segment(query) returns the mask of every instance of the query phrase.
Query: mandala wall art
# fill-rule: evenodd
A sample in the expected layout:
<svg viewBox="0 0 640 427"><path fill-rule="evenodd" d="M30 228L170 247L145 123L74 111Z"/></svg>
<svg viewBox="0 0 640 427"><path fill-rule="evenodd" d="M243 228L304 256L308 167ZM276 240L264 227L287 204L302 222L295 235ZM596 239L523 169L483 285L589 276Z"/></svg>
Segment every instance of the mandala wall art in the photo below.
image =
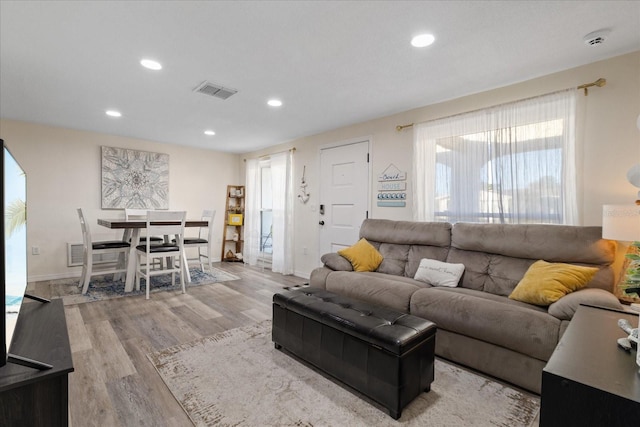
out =
<svg viewBox="0 0 640 427"><path fill-rule="evenodd" d="M164 154L102 146L102 209L140 208L153 209L169 209L169 154Z"/></svg>

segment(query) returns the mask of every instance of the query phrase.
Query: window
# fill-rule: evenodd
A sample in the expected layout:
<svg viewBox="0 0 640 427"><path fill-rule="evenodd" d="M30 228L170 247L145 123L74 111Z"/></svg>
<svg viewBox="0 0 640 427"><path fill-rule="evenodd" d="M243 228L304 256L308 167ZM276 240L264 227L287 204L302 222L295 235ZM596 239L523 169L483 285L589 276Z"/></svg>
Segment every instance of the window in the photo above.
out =
<svg viewBox="0 0 640 427"><path fill-rule="evenodd" d="M574 148L574 115L575 93L571 90L416 125L414 147L414 216L416 220L429 220L455 222L522 223L543 223L574 224L577 220Z"/></svg>
<svg viewBox="0 0 640 427"><path fill-rule="evenodd" d="M268 159L248 159L246 163L246 178L245 243L243 260L251 265L257 265L258 260L266 260L271 262L271 268L274 273L293 274L293 194L292 165L293 149L288 151L270 155Z"/></svg>

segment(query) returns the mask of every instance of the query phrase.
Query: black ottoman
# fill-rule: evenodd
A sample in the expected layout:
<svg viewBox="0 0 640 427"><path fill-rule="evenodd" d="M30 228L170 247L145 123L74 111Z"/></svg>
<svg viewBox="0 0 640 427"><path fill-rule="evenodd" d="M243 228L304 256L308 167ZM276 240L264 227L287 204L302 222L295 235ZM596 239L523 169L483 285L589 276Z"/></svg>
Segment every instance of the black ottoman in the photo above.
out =
<svg viewBox="0 0 640 427"><path fill-rule="evenodd" d="M423 391L429 392L434 376L434 357L436 324L418 317L337 295L318 288L305 288L273 295L273 316L272 339L277 349L283 347L290 352L350 386L386 408L393 419L398 419L403 408Z"/></svg>

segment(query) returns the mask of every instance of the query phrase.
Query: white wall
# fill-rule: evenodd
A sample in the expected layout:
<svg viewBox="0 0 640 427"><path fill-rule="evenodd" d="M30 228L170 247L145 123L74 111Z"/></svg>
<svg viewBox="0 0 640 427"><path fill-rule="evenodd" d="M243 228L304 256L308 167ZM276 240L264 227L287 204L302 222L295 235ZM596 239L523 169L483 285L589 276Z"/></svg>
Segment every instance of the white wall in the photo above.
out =
<svg viewBox="0 0 640 427"><path fill-rule="evenodd" d="M428 106L314 135L241 156L135 139L63 129L7 120L0 121L0 134L28 173L29 228L28 246L40 246L41 255L29 257L29 280L78 275L80 270L66 268L66 242L82 240L74 208L83 207L91 220L93 233L102 232L101 237L117 237L94 223L98 216L115 216L117 212L100 210L100 149L102 145L166 153L170 155L170 209L187 209L191 217L196 216L205 208L217 209L216 230L222 230L226 185L244 183L244 164L242 160L295 147L294 176L297 191L304 165L311 198L307 204L295 203L295 270L297 276L308 277L312 269L320 265L318 236L319 146L370 136L372 143L371 159L373 179L391 163L408 173L407 208L380 208L376 206L376 191L371 192L371 217L411 221L412 129L396 132L395 125L425 121L577 86L603 77L607 79L607 86L590 90L589 97L579 96L578 139L579 206L582 225L601 225L601 205L611 203L633 203L638 190L626 181L626 171L640 160L640 133L635 125L640 109L640 51L520 83Z"/></svg>
<svg viewBox="0 0 640 427"><path fill-rule="evenodd" d="M376 206L376 191L371 192L372 217L399 220L412 220L411 180L413 132L410 128L401 132L395 130L396 125L421 122L561 90L594 81L601 77L608 81L604 88L591 88L587 97L580 92L578 98L578 148L579 208L582 225L601 225L602 204L617 203L633 203L638 190L626 181L626 171L633 165L640 162L640 133L635 125L640 109L640 52L636 52L512 85L408 111L289 142L270 149L249 153L245 157L249 158L294 147L295 186L297 190L302 173L302 167L306 164L306 178L311 198L305 206L296 201L295 224L295 274L306 278L312 269L320 265L320 254L318 250L318 212L312 208L323 202L318 199L319 184L318 180L319 146L366 136L372 137L372 160L373 177L372 188L376 189L375 177L391 163L408 174L407 208L384 208ZM303 247L308 247L307 254L303 254Z"/></svg>
<svg viewBox="0 0 640 427"><path fill-rule="evenodd" d="M124 216L122 210L101 210L101 145L169 154L170 173L169 178L169 209L186 210L189 218L199 218L203 209L216 209L214 258L219 258L225 205L226 184L240 184L239 165L240 159L238 155L129 138L53 127L8 120L0 120L0 136L27 173L28 233L28 259L29 281L80 276L80 267L67 267L67 242L82 242L81 231L76 211L79 206L88 218L94 240L120 238L122 233L99 226L96 221L99 217L120 218ZM40 255L31 255L31 246L40 247ZM189 234L198 232L194 229Z"/></svg>

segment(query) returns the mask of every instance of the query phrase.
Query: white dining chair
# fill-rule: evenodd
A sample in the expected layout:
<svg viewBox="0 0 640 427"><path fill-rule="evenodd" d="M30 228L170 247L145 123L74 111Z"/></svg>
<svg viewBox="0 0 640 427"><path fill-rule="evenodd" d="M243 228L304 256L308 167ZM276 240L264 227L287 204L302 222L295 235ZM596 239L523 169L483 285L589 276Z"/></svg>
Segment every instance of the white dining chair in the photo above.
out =
<svg viewBox="0 0 640 427"><path fill-rule="evenodd" d="M184 256L184 234L186 215L186 211L149 211L146 220L146 228L149 235L155 234L175 236L175 242L159 244L148 239L145 243L136 246L136 289L140 290L140 279L144 277L146 284L146 299L149 299L151 279L154 276L172 273L172 285L175 285L175 274L180 272L180 282L183 294L185 291L185 278L184 269L189 267L183 264ZM168 260L164 270L156 270L149 267L154 260L164 258ZM179 222L176 226L165 222Z"/></svg>
<svg viewBox="0 0 640 427"><path fill-rule="evenodd" d="M125 220L146 220L148 211L150 210L145 209L141 209L125 208ZM134 244L144 244L148 238L151 240L152 244L161 244L164 242L164 238L159 236L151 236L141 235L139 238L139 243L131 242L131 234L129 229L125 233L125 237L123 237L123 240L128 241ZM154 260L152 265L157 268L162 269L163 265L163 260L159 258Z"/></svg>
<svg viewBox="0 0 640 427"><path fill-rule="evenodd" d="M77 210L81 226L83 238L83 267L79 285L82 289L82 294L86 294L92 276L114 273L123 273L127 271L126 262L122 262L126 257L130 249L130 243L120 240L101 241L93 242L91 235L90 228L86 221L81 208ZM108 253L122 255L122 260L118 261L117 259L112 262L107 262L94 265L92 257L96 254L106 254Z"/></svg>
<svg viewBox="0 0 640 427"><path fill-rule="evenodd" d="M147 214L150 210L142 209L137 209L125 208L125 220L130 220L137 219L144 220L147 218ZM157 243L165 241L162 237L156 236L152 236L148 238ZM140 236L140 244L147 239L147 236Z"/></svg>
<svg viewBox="0 0 640 427"><path fill-rule="evenodd" d="M212 269L212 257L213 235L213 222L215 218L216 212L215 210L204 210L202 213L201 220L207 221L207 227L200 227L198 238L185 237L184 241L185 249L193 248L197 248L198 256L191 258L187 258L187 263L190 261L197 261L200 265L201 270L205 273L205 259L211 273Z"/></svg>

